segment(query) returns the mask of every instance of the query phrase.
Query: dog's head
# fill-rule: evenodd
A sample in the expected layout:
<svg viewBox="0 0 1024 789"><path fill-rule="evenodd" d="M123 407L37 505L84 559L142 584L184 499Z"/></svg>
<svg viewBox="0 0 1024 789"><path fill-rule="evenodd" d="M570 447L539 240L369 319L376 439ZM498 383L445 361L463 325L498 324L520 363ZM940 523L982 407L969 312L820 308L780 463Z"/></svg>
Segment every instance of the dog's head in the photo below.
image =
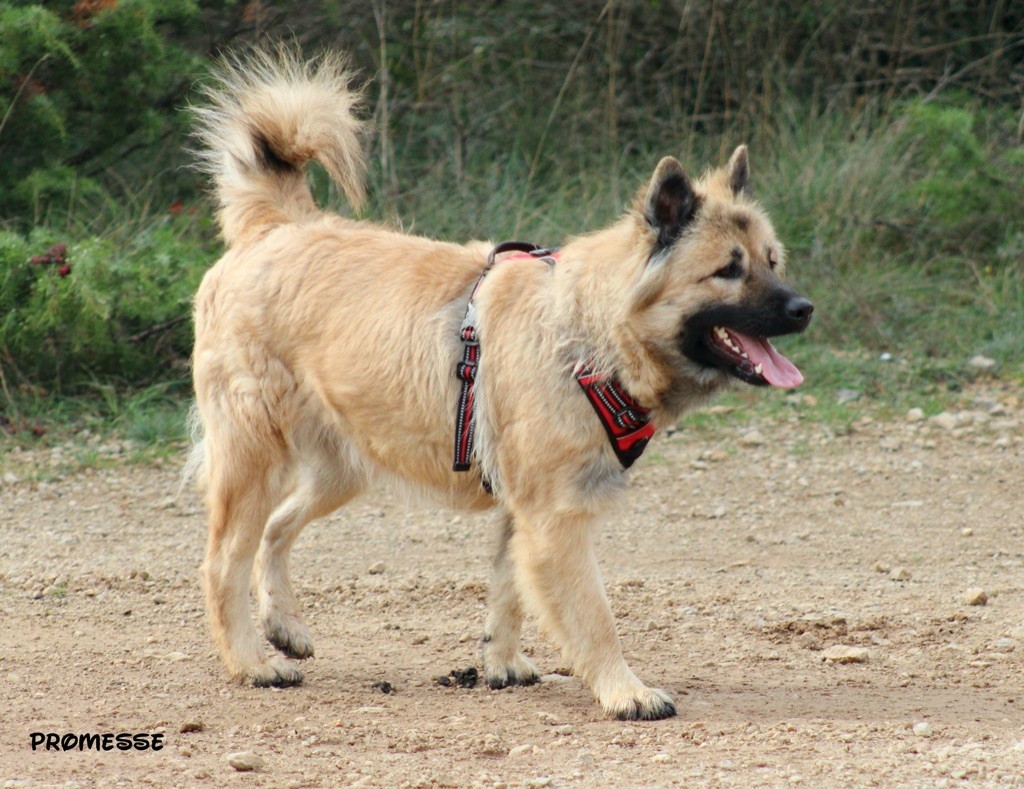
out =
<svg viewBox="0 0 1024 789"><path fill-rule="evenodd" d="M677 160L668 156L661 160L648 184L639 191L633 211L642 245L648 253L634 291L633 313L640 335L659 346L676 371L673 379L692 382L709 391L734 378L750 384L791 388L804 380L798 369L772 346L769 338L805 330L811 318L813 304L784 282L785 253L767 216L749 194L749 164L746 146L739 146L725 166L692 183Z"/></svg>

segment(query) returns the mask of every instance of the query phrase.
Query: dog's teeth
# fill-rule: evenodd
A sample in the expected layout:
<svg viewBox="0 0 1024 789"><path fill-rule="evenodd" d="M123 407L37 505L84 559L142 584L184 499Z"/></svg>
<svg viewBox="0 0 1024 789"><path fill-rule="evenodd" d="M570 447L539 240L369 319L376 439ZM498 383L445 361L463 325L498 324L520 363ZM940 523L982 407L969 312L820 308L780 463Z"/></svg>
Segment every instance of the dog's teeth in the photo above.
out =
<svg viewBox="0 0 1024 789"><path fill-rule="evenodd" d="M759 363L754 368L754 372L759 375L762 373L763 369L763 365Z"/></svg>
<svg viewBox="0 0 1024 789"><path fill-rule="evenodd" d="M746 359L749 359L749 357L747 353L745 352L741 352L741 356Z"/></svg>
<svg viewBox="0 0 1024 789"><path fill-rule="evenodd" d="M728 334L724 328L720 327L716 327L715 332L717 336L723 339L728 339Z"/></svg>

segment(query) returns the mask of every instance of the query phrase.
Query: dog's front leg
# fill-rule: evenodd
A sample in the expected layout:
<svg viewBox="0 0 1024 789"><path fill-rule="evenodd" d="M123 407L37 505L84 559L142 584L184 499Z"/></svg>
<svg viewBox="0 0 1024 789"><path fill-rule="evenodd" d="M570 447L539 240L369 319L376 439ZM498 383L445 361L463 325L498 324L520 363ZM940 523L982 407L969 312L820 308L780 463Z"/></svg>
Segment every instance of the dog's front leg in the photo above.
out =
<svg viewBox="0 0 1024 789"><path fill-rule="evenodd" d="M521 592L539 613L542 625L556 640L574 671L592 690L604 709L619 719L661 719L677 714L673 701L663 691L645 686L635 675L624 660L613 617L600 577L593 546L593 519L590 515L524 513L515 511L515 531L510 544Z"/></svg>

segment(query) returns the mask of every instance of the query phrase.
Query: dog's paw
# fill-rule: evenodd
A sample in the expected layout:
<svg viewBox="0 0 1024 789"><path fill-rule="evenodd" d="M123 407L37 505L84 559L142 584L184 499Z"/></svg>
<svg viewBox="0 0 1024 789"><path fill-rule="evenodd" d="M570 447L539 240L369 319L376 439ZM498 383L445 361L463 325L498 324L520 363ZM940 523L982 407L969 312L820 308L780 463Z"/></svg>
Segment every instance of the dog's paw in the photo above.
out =
<svg viewBox="0 0 1024 789"><path fill-rule="evenodd" d="M263 622L265 635L272 645L288 657L300 660L314 657L314 648L311 636L305 625L298 620L281 618L275 619L268 617Z"/></svg>
<svg viewBox="0 0 1024 789"><path fill-rule="evenodd" d="M619 720L659 720L675 716L677 712L674 702L666 693L658 689L642 687L638 690L632 688L629 693L617 694L609 698L600 698L603 709Z"/></svg>
<svg viewBox="0 0 1024 789"><path fill-rule="evenodd" d="M246 681L254 687L277 687L281 688L296 686L302 684L303 676L299 669L281 656L273 656L266 661L255 666L246 673Z"/></svg>
<svg viewBox="0 0 1024 789"><path fill-rule="evenodd" d="M540 682L540 672L533 663L519 652L511 661L499 663L487 660L485 655L485 680L490 689L500 689L515 685L529 686Z"/></svg>

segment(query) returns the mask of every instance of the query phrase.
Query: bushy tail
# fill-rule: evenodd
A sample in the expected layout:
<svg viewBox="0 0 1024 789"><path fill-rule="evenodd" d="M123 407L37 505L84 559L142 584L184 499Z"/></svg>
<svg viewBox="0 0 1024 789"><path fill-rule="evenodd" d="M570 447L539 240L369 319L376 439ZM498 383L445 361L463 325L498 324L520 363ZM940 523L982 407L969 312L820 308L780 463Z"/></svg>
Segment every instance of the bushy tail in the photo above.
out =
<svg viewBox="0 0 1024 789"><path fill-rule="evenodd" d="M350 87L351 76L342 57L330 54L307 63L284 46L272 51L258 48L223 58L214 71L212 81L202 90L206 103L194 108L200 167L212 176L219 208L218 217L225 240L231 244L258 230L281 223L301 221L317 211L305 178L304 165L310 158L319 161L345 193L354 208L360 207L364 198L365 155L360 141L361 124L353 112L359 101L359 92Z"/></svg>

